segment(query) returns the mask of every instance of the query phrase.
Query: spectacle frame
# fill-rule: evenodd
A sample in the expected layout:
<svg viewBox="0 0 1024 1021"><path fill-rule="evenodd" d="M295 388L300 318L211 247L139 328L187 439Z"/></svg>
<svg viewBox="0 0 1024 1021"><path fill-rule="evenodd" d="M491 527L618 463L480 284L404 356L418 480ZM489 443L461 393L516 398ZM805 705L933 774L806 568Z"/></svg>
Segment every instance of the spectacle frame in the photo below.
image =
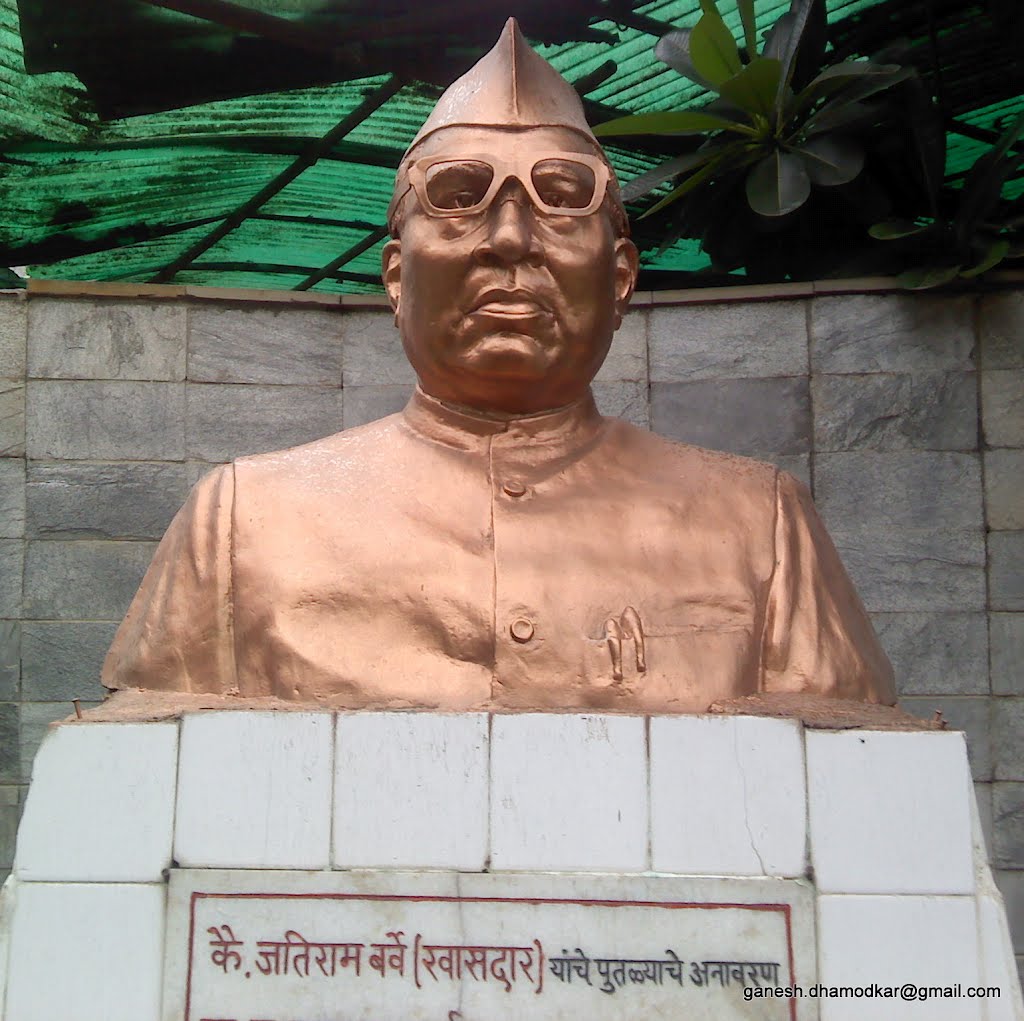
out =
<svg viewBox="0 0 1024 1021"><path fill-rule="evenodd" d="M549 215L568 216L587 216L599 209L606 195L610 174L607 164L598 157L576 152L552 151L505 158L490 154L436 155L415 160L407 169L409 182L426 214L437 217L455 217L476 215L486 211L510 177L519 182L538 211Z"/></svg>

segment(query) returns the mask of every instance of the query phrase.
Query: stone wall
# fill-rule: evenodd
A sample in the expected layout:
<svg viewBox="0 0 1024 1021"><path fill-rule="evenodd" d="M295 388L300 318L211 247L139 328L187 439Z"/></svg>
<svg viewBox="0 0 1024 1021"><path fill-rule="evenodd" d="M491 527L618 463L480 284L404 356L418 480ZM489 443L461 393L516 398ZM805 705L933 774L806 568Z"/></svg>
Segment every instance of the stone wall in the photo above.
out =
<svg viewBox="0 0 1024 1021"><path fill-rule="evenodd" d="M938 711L966 732L981 811L1021 955L1024 945L1024 291L943 296L872 293L824 294L809 288L786 288L772 301L752 290L723 304L721 292L639 297L594 388L601 409L672 437L776 461L811 483L820 508L896 667L903 705L922 716ZM288 446L400 409L413 381L387 311L371 303L217 300L168 289L136 297L0 293L0 879L11 866L16 821L38 742L48 722L100 698L98 666L160 536L193 482L212 465L242 454Z"/></svg>

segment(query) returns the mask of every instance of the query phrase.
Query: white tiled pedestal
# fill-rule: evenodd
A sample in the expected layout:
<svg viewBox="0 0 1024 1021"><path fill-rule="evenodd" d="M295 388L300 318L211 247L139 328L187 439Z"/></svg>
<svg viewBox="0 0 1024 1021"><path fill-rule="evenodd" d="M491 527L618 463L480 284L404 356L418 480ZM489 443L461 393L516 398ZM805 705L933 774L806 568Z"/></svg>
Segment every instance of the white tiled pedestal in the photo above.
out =
<svg viewBox="0 0 1024 1021"><path fill-rule="evenodd" d="M529 930L533 910L550 959L576 952L557 935L574 910L603 921L574 938L606 949L620 939L622 955L656 954L662 974L667 946L683 948L699 965L698 943L714 956L740 952L714 939L713 909L686 917L711 919L684 940L660 909L718 906L721 930L737 904L792 905L793 975L804 993L778 1016L821 1021L1024 1021L1024 1012L1002 904L989 873L961 734L944 732L805 731L794 721L749 717L640 717L556 714L519 715L210 711L152 724L67 723L51 730L39 753L18 842L14 873L0 897L0 1018L10 1021L197 1021L182 1004L181 895L168 917L167 876L187 877L192 889L261 891L378 903L382 923L430 929L434 900L448 941L471 938L469 924L514 938L492 902ZM548 974L557 995L510 997L475 985L453 1004L454 1020L573 1017L572 996ZM596 992L591 1015L675 1019L679 1011L622 987L612 997ZM687 1000L686 1017L698 1021L774 1018L784 1003L742 998L737 987L711 1013ZM435 1017L407 1003L373 1008L375 1021ZM620 933L615 920L646 911L656 920L647 938L642 920ZM213 914L202 925L218 931L233 916ZM816 984L846 990L842 995L812 996ZM978 986L998 987L1000 995L972 996Z"/></svg>

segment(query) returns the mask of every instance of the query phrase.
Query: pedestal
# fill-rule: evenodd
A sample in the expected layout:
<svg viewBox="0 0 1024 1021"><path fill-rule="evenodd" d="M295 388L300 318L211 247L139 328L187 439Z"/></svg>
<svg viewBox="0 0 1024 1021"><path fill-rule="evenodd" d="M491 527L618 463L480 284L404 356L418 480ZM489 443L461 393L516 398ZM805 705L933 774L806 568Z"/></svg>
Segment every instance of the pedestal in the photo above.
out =
<svg viewBox="0 0 1024 1021"><path fill-rule="evenodd" d="M209 711L150 723L68 723L51 730L37 757L13 872L0 900L0 989L6 1021L478 1021L580 1018L991 1021L1024 1018L1003 905L989 875L962 735L953 732L807 731L796 721L763 718Z"/></svg>

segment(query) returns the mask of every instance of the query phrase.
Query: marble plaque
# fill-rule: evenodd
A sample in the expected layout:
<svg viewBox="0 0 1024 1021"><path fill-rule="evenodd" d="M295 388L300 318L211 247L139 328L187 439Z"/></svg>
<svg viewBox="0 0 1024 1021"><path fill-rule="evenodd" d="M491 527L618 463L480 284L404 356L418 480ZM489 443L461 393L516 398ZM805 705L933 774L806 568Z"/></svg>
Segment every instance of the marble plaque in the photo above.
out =
<svg viewBox="0 0 1024 1021"><path fill-rule="evenodd" d="M636 1018L699 1021L813 1021L817 1016L814 1000L765 995L764 991L815 983L813 889L801 881L769 879L692 879L595 875L332 872L319 873L173 870L170 881L163 1021L475 1021Z"/></svg>

